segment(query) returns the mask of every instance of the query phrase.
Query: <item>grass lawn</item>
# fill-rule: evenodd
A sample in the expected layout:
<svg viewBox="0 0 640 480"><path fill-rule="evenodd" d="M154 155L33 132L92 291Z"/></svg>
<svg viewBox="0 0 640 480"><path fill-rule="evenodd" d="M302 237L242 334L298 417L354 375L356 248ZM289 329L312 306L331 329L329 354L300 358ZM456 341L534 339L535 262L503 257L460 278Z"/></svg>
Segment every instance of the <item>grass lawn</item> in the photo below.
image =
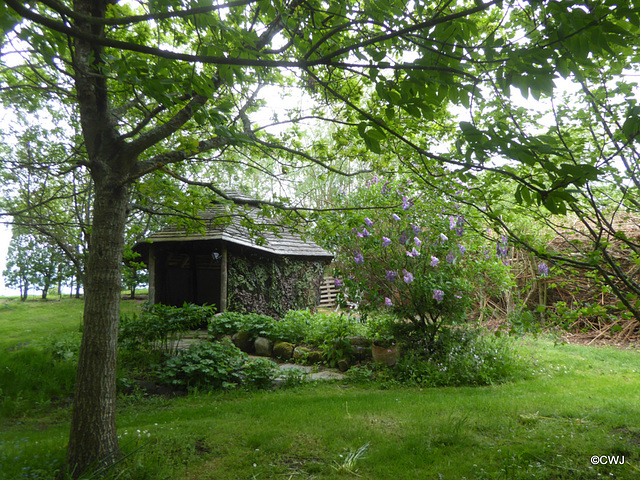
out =
<svg viewBox="0 0 640 480"><path fill-rule="evenodd" d="M297 388L262 392L198 393L176 398L128 396L119 398L118 428L123 450L129 455L118 468L116 479L339 479L346 478L393 479L555 479L640 478L640 357L638 351L556 344L547 339L518 339L515 347L531 367L525 379L507 384L474 388L380 388L349 383L305 385ZM20 415L0 417L0 478L50 478L62 461L68 433L69 405L52 403L34 406ZM2 338L3 370L8 359L27 349L9 351L11 341L21 343L37 338L78 332L80 303L68 307L67 313L48 313L54 302L32 309L41 320L30 319L29 308L0 313ZM615 459L623 465L593 465L590 458L595 455L608 463ZM5 375L0 373L0 388L6 389Z"/></svg>

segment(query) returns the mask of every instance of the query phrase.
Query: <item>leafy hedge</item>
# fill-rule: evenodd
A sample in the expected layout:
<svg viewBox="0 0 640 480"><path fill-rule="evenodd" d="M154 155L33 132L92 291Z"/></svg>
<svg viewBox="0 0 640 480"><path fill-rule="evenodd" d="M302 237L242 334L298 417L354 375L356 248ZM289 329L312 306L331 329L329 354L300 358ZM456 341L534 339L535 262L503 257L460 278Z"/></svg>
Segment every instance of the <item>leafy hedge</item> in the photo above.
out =
<svg viewBox="0 0 640 480"><path fill-rule="evenodd" d="M264 315L252 313L248 314L242 314L235 312L226 312L213 318L208 327L209 332L214 339L219 338L223 335L229 335L238 332L246 332L252 340L259 336L266 337L272 340L280 340L297 344L304 343L311 346L321 346L326 343L343 337L367 334L366 326L355 316L342 313L313 313L308 310L292 310L286 313L280 320Z"/></svg>
<svg viewBox="0 0 640 480"><path fill-rule="evenodd" d="M185 332L203 327L209 323L215 312L215 306L200 306L186 303L181 307L177 307L159 304L152 305L144 308L140 315L122 316L120 323L119 343L123 348L133 349L158 350L170 355L176 353L177 345Z"/></svg>

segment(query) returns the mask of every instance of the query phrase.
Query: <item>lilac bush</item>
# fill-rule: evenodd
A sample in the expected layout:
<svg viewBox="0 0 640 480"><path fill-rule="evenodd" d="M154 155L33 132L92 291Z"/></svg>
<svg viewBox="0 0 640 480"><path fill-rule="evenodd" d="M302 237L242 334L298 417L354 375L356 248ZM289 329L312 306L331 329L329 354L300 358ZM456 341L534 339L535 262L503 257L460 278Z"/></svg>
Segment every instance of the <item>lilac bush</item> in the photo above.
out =
<svg viewBox="0 0 640 480"><path fill-rule="evenodd" d="M498 277L505 272L501 259L496 256L488 258L478 244L478 237L469 235L469 223L462 212L447 213L445 208L456 209L439 198L426 198L411 191L406 184L384 183L378 181L358 190L354 195L341 197L344 206L351 208L377 206L382 208L366 210L366 217L356 210L346 210L333 221L334 232L332 249L338 252L335 276L340 280L342 297L358 304L361 309L382 309L393 314L430 344L443 326L464 321L484 271L490 264L498 267ZM507 245L500 239L500 255Z"/></svg>

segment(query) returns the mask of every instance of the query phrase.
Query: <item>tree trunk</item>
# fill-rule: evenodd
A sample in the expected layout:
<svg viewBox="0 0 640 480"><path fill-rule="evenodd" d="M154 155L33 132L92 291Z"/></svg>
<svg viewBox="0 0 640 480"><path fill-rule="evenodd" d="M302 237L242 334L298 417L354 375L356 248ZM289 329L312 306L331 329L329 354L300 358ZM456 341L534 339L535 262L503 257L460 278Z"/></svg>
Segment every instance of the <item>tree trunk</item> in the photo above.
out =
<svg viewBox="0 0 640 480"><path fill-rule="evenodd" d="M67 467L73 478L77 478L88 471L96 471L112 465L120 455L115 422L117 341L124 233L128 192L126 187L110 187L107 181L96 181L96 192L93 210L93 223L84 288L85 292L84 323L73 406L70 437L67 453Z"/></svg>

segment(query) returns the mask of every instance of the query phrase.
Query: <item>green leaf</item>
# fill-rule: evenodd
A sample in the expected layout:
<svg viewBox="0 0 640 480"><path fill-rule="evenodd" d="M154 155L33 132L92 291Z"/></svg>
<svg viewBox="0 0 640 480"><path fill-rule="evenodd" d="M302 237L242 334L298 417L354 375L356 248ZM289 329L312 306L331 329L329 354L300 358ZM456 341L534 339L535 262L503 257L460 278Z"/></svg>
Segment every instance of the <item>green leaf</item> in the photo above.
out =
<svg viewBox="0 0 640 480"><path fill-rule="evenodd" d="M381 147L379 141L375 139L368 136L367 136L363 138L368 149L372 151L373 153L380 154L382 153Z"/></svg>
<svg viewBox="0 0 640 480"><path fill-rule="evenodd" d="M374 129L370 129L365 132L365 135L371 138L373 138L377 140L383 140L387 139L385 133L381 130L377 128L372 128Z"/></svg>

